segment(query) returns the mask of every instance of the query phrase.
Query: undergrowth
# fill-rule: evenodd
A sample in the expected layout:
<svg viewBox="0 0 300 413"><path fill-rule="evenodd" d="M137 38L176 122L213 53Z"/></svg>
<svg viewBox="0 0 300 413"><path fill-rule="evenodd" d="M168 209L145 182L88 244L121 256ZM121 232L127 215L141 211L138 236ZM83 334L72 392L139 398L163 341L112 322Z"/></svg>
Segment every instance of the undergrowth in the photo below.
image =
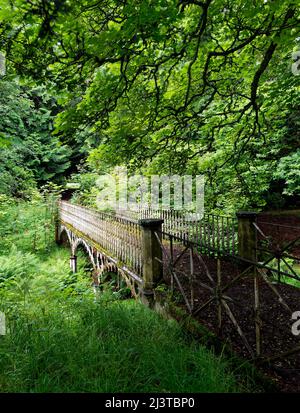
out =
<svg viewBox="0 0 300 413"><path fill-rule="evenodd" d="M0 337L0 392L234 392L248 390L238 385L223 356L217 356L196 342L187 338L177 322L165 319L132 299L120 300L120 295L114 293L110 282L98 296L94 295L88 273L89 266L83 255L79 255L79 270L75 275L70 272L68 265L69 251L62 247L58 248L52 241L53 231L53 221L44 203L17 204L6 205L0 226L0 310L6 315L6 335ZM44 228L49 229L49 234L45 237Z"/></svg>

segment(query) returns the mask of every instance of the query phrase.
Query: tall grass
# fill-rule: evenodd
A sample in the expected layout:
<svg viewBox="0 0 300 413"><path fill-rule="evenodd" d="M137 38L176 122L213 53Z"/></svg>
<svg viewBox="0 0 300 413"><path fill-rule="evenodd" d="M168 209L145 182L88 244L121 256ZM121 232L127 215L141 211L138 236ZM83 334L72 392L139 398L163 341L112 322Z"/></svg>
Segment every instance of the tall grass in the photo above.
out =
<svg viewBox="0 0 300 413"><path fill-rule="evenodd" d="M2 339L0 346L0 388L2 392L153 392L219 392L238 391L233 377L226 369L226 364L195 343L187 343L178 325L174 322L164 320L150 310L133 301L108 301L96 303L88 300L74 299L67 303L55 302L42 308L37 306L11 320L9 334Z"/></svg>
<svg viewBox="0 0 300 413"><path fill-rule="evenodd" d="M229 392L241 390L224 360L193 341L187 340L179 325L174 321L166 320L134 300L118 300L108 288L96 299L90 287L90 281L85 271L86 262L81 257L78 275L71 274L68 267L69 252L43 240L42 208L38 205L23 205L14 226L0 225L2 233L0 264L0 310L5 312L7 320L7 334L0 337L0 392ZM6 219L9 224L9 216L16 216L16 205L6 208ZM34 243L27 233L35 234L39 226L37 238L41 243Z"/></svg>

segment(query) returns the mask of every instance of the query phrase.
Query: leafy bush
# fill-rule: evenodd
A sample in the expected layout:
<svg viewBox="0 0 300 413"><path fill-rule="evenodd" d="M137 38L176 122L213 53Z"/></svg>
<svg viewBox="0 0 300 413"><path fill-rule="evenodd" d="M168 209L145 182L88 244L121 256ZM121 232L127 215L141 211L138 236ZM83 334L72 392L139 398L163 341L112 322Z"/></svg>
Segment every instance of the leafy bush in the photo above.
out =
<svg viewBox="0 0 300 413"><path fill-rule="evenodd" d="M35 275L37 270L37 258L33 254L19 251L13 246L9 255L5 256L0 256L0 282L11 279L24 278Z"/></svg>
<svg viewBox="0 0 300 413"><path fill-rule="evenodd" d="M276 170L275 174L275 178L284 180L285 184L285 188L283 193L287 195L296 195L300 193L300 148L297 151L289 155L282 158L281 159Z"/></svg>

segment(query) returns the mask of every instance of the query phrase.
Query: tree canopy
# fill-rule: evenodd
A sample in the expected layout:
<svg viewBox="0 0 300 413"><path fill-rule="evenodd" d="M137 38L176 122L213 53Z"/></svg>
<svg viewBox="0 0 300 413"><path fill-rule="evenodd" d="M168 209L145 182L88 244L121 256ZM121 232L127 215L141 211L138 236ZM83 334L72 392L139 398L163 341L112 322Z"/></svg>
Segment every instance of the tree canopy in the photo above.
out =
<svg viewBox="0 0 300 413"><path fill-rule="evenodd" d="M0 13L0 41L10 69L22 77L47 85L56 91L62 110L56 118L56 133L62 141L77 149L76 163L87 156L90 169L96 171L104 166L127 165L132 171L139 170L150 172L204 173L207 178L207 199L213 207L225 206L230 193L237 204L258 207L276 202L284 194L292 196L298 193L300 188L299 168L300 160L298 122L299 116L299 77L293 68L292 54L299 48L299 9L296 1L280 0L205 0L104 0L100 1L74 0L37 1L9 0L2 2ZM273 190L274 199L270 199L270 190L273 186Z"/></svg>
<svg viewBox="0 0 300 413"><path fill-rule="evenodd" d="M57 105L55 101L43 87L29 88L21 85L16 81L3 78L0 82L0 135L2 146L0 154L0 193L20 197L30 197L31 189L36 185L41 186L50 181L61 182L70 165L69 159L71 152L67 146L61 144L58 138L52 136L54 116L57 110Z"/></svg>

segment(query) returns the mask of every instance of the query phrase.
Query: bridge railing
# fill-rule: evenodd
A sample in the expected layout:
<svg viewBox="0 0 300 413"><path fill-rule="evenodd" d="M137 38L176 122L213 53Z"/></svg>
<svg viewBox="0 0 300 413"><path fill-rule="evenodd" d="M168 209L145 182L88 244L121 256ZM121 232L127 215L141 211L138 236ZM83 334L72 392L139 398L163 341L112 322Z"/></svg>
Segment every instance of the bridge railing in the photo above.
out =
<svg viewBox="0 0 300 413"><path fill-rule="evenodd" d="M178 210L170 210L147 208L142 208L135 211L117 211L116 215L119 217L136 220L152 218L163 219L163 235L165 239L169 239L170 234L176 240L190 242L196 244L199 251L211 255L235 255L238 251L238 221L236 217L211 214L206 213L200 218L194 217L190 218Z"/></svg>
<svg viewBox="0 0 300 413"><path fill-rule="evenodd" d="M149 297L162 279L165 269L170 267L172 262L177 263L189 248L190 254L191 281L194 276L194 264L192 260L193 253L207 255L207 251L218 258L222 257L238 259L241 266L256 265L257 261L257 235L254 224L256 223L256 212L241 211L237 214L238 228L236 232L233 220L227 227L220 217L212 216L205 216L205 224L182 219L180 225L186 224L182 234L177 235L178 226L174 225L173 232L170 223L175 216L166 214L148 217L146 215L131 217L119 216L115 213L97 211L86 207L65 202L59 202L59 235L65 229L71 245L72 254L71 259L76 262L76 248L79 243L88 244L89 253L94 268L100 268L92 257L99 251L112 261L121 272L126 272L142 289L144 295ZM167 226L170 232L165 232L163 219L169 219ZM234 242L237 234L238 254L235 253L236 246ZM176 278L171 270L171 279ZM181 292L185 294L184 289L180 287ZM76 271L74 264L71 268ZM228 245L226 242L228 236Z"/></svg>
<svg viewBox="0 0 300 413"><path fill-rule="evenodd" d="M59 217L61 222L72 227L73 230L77 231L91 242L97 248L101 249L110 256L118 260L125 265L137 275L143 277L142 242L142 230L140 225L134 221L124 217L118 217L114 214L95 210L63 201L59 202Z"/></svg>

